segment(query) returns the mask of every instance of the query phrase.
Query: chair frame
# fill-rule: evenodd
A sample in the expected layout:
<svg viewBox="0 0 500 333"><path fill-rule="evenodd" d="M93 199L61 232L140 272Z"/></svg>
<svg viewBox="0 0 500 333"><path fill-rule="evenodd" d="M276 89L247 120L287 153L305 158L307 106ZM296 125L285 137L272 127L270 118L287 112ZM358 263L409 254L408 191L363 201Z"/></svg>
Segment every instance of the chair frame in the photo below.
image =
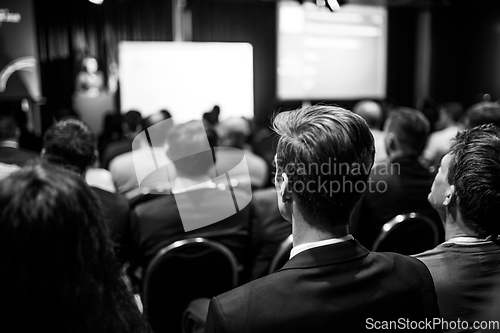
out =
<svg viewBox="0 0 500 333"><path fill-rule="evenodd" d="M290 252L291 248L293 248L293 235L291 234L284 240L282 242L278 250L274 256L269 268L268 274L272 274L282 267L277 267L280 261L285 254Z"/></svg>
<svg viewBox="0 0 500 333"><path fill-rule="evenodd" d="M171 244L160 249L153 259L151 261L146 270L143 281L142 295L144 307L144 314L147 316L148 293L149 287L149 278L156 267L164 257L173 251L194 244L198 244L202 243L224 254L232 267L232 288L236 287L238 283L238 263L233 253L224 245L212 240L202 237L195 237L191 238L188 238L176 241Z"/></svg>
<svg viewBox="0 0 500 333"><path fill-rule="evenodd" d="M378 249L383 240L387 238L393 231L396 226L402 223L411 223L412 220L419 220L424 221L424 223L430 226L433 231L433 235L434 237L433 242L436 246L439 242L439 231L432 219L425 215L420 213L412 212L405 214L399 214L390 220L382 226L382 229L374 243L372 247L372 251L378 251Z"/></svg>

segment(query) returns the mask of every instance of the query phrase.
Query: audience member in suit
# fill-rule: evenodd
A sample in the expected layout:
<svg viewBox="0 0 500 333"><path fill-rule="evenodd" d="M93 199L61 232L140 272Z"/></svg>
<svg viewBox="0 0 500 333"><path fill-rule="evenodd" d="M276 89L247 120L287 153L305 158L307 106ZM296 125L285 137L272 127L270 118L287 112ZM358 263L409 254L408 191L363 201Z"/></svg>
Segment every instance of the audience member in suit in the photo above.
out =
<svg viewBox="0 0 500 333"><path fill-rule="evenodd" d="M382 108L380 104L374 101L370 100L363 100L356 103L353 107L353 112L361 116L367 123L374 138L375 144L375 163L381 162L387 159L387 154L385 146L384 132L381 130L384 120L384 113Z"/></svg>
<svg viewBox="0 0 500 333"><path fill-rule="evenodd" d="M426 144L429 133L429 122L420 111L407 108L400 108L391 112L385 124L386 148L389 158L386 162L375 165L371 173L368 186L353 215L352 228L352 233L364 246L371 248L383 225L398 214L417 212L433 218L438 228L442 229L438 215L426 199L433 181L433 174L419 162L419 157Z"/></svg>
<svg viewBox="0 0 500 333"><path fill-rule="evenodd" d="M220 147L231 147L243 150L248 168L252 188L262 188L266 183L269 177L267 164L263 158L253 153L251 146L247 144L251 131L249 122L245 119L241 117L232 117L218 123L216 127L217 132L220 142ZM231 165L235 165L234 162L240 155L233 150L221 149L216 149L217 165L218 168L226 168ZM243 175L231 175L237 179L242 177L246 177L246 173Z"/></svg>
<svg viewBox="0 0 500 333"><path fill-rule="evenodd" d="M500 129L492 125L484 125L459 132L453 142L448 154L444 156L428 197L429 201L439 214L444 224L446 241L435 248L416 256L427 265L434 279L442 319L449 321L460 319L468 321L471 328L473 321L478 319L479 312L484 305L491 301L493 288L500 279L500 242L498 238L500 227L498 220L500 213Z"/></svg>
<svg viewBox="0 0 500 333"><path fill-rule="evenodd" d="M293 247L290 260L277 272L249 283L212 299L210 303L205 332L316 332L353 332L368 331L375 321L402 318L421 320L439 316L433 283L428 269L416 259L393 253L373 253L364 248L348 233L349 218L353 208L361 195L355 188L347 186L345 191L336 191L336 184L355 183L366 187L369 174L374 158L374 141L366 122L359 116L342 108L330 106L313 106L278 114L274 121L274 128L280 136L277 148L276 163L276 183L280 213L292 223ZM342 174L335 170L337 163L347 163L354 168Z"/></svg>
<svg viewBox="0 0 500 333"><path fill-rule="evenodd" d="M205 129L202 121L191 121L174 126L167 139L168 143L167 156L174 163L177 175L171 192L137 205L132 212L132 230L134 249L134 255L137 263L145 269L151 260L161 248L168 245L177 240L188 237L206 237L219 241L230 248L241 262L246 261L248 246L249 205L241 209L235 214L216 223L189 231L185 231L184 218L199 222L201 226L210 219L211 215L225 208L213 203L220 199L226 200L227 191L222 191L218 185L210 180L216 177L214 173L214 157L213 149L217 142L217 135L212 128ZM238 188L234 186L233 191L242 194ZM188 196L191 200L180 200ZM251 194L249 190L248 197L249 202ZM201 152L195 154L189 152Z"/></svg>
<svg viewBox="0 0 500 333"><path fill-rule="evenodd" d="M135 137L142 131L142 116L139 112L135 110L131 110L126 113L123 117L122 126L123 135L124 137L120 140L110 143L104 150L102 158L102 166L107 169L109 169L109 164L115 157L120 155L124 153L132 151L132 142Z"/></svg>
<svg viewBox="0 0 500 333"><path fill-rule="evenodd" d="M2 298L6 305L1 312L2 332L126 332L133 333L148 332L147 326L121 276L119 267L113 254L111 242L98 200L82 178L71 172L50 164L41 163L29 165L0 182L0 272L0 282L4 287Z"/></svg>
<svg viewBox="0 0 500 333"><path fill-rule="evenodd" d="M45 132L42 154L42 159L52 163L58 164L77 173L84 177L86 170L96 161L96 139L94 134L88 125L81 121L76 119L65 119L54 124ZM122 261L127 260L130 242L130 211L128 201L122 196L108 192L100 188L95 187L91 187L93 191L100 201L104 211L104 216L110 229L112 237L116 244L115 250L119 260Z"/></svg>
<svg viewBox="0 0 500 333"><path fill-rule="evenodd" d="M254 191L252 195L251 230L252 252L251 280L267 275L272 261L281 244L291 233L291 224L282 217L279 211L276 189L273 187Z"/></svg>
<svg viewBox="0 0 500 333"><path fill-rule="evenodd" d="M485 101L473 105L467 109L464 118L464 124L465 128L470 128L485 124L491 123L497 125L495 126L500 126L500 102L493 102Z"/></svg>
<svg viewBox="0 0 500 333"><path fill-rule="evenodd" d="M143 179L141 188L146 189L150 192L154 190L166 191L171 189L171 183L175 177L175 168L170 160L166 157L166 139L173 124L172 120L165 122L163 121L171 118L170 113L167 111L151 115L144 120L143 124L143 128L148 131L151 142L151 147L145 134L140 134L134 142L133 151L122 154L114 158L109 165L109 169L118 192L124 194L129 198L133 198L143 193L139 187L138 178L136 170L147 170L152 166L152 153L158 165L164 167L170 176L165 178L166 174L157 172L150 176ZM160 127L151 127L161 123Z"/></svg>
<svg viewBox="0 0 500 333"><path fill-rule="evenodd" d="M450 145L451 139L453 139L457 133L462 127L460 120L464 112L464 110L461 104L456 102L451 102L442 105L439 110L439 115L440 115L438 123L441 127L441 129L435 132L431 133L426 147L423 153L423 158L428 166L438 167L442 157L448 152Z"/></svg>
<svg viewBox="0 0 500 333"><path fill-rule="evenodd" d="M15 118L9 115L0 115L0 162L5 164L14 165L22 167L27 162L38 157L37 153L27 150L21 149L19 146L19 140L21 133Z"/></svg>

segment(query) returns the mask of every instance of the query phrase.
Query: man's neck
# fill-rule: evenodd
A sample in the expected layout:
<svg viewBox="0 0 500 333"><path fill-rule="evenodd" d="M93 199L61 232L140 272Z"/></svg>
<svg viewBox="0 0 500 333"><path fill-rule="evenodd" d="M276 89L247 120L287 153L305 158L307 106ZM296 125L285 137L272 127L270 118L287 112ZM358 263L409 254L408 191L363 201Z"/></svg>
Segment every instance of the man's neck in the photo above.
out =
<svg viewBox="0 0 500 333"><path fill-rule="evenodd" d="M465 225L461 218L454 219L447 215L446 220L444 227L445 227L445 240L447 241L453 238L460 237L477 237L477 235L469 228Z"/></svg>
<svg viewBox="0 0 500 333"><path fill-rule="evenodd" d="M329 232L316 228L314 228L302 218L298 217L299 218L292 218L292 229L294 244L294 246L309 243L335 238L340 238L345 236L349 234L348 226L338 229L334 232Z"/></svg>

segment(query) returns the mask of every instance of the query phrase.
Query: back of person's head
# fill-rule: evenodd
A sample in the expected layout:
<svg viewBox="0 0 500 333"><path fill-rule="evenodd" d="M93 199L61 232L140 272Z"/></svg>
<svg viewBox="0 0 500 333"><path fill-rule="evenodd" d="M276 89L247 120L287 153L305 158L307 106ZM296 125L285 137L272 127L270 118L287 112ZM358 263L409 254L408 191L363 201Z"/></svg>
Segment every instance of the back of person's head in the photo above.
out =
<svg viewBox="0 0 500 333"><path fill-rule="evenodd" d="M221 146L230 147L242 148L246 144L251 133L250 124L245 118L241 117L231 117L217 124L216 129L221 145Z"/></svg>
<svg viewBox="0 0 500 333"><path fill-rule="evenodd" d="M13 140L17 140L20 134L20 130L18 126L17 122L13 116L7 115L0 115L0 141Z"/></svg>
<svg viewBox="0 0 500 333"><path fill-rule="evenodd" d="M46 132L44 136L43 151L43 156L44 160L63 166L81 174L96 161L96 139L94 134L90 127L81 120L73 119L66 119L53 124Z"/></svg>
<svg viewBox="0 0 500 333"><path fill-rule="evenodd" d="M368 178L374 159L374 139L364 119L354 113L339 107L317 105L292 111L288 111L277 114L274 120L274 129L280 137L277 146L276 171L279 178L284 172L288 178L290 187L295 194L303 214L313 227L329 232L345 227L349 220L352 210L366 188Z"/></svg>
<svg viewBox="0 0 500 333"><path fill-rule="evenodd" d="M449 103L445 103L440 106L440 111L447 115L448 118L454 123L458 123L463 115L464 113L464 109L461 103L457 102L447 102Z"/></svg>
<svg viewBox="0 0 500 333"><path fill-rule="evenodd" d="M136 307L121 278L119 268L112 250L112 245L98 200L82 178L71 172L54 165L42 163L28 166L12 174L0 182L0 273L0 283L4 286L3 299L9 306L2 309L2 332L131 332L142 331L143 325Z"/></svg>
<svg viewBox="0 0 500 333"><path fill-rule="evenodd" d="M135 110L131 110L126 113L123 116L122 128L125 135L132 135L141 131L142 129L142 124L143 120L142 116L140 112Z"/></svg>
<svg viewBox="0 0 500 333"><path fill-rule="evenodd" d="M374 101L370 100L361 100L354 105L352 111L357 114L361 116L367 123L370 128L380 129L383 123L384 117L383 110L380 104Z"/></svg>
<svg viewBox="0 0 500 333"><path fill-rule="evenodd" d="M466 128L470 128L485 124L491 123L500 126L500 102L492 102L486 101L475 104L468 108L465 114L464 119L464 124Z"/></svg>
<svg viewBox="0 0 500 333"><path fill-rule="evenodd" d="M498 235L500 231L500 224L498 220L500 213L500 128L489 124L468 129L458 133L451 146L449 153L452 157L448 171L448 183L455 186L458 208L462 216L464 223L480 237L486 237L492 235Z"/></svg>
<svg viewBox="0 0 500 333"><path fill-rule="evenodd" d="M389 114L385 124L386 138L386 147L388 152L394 150L393 145L397 145L398 149L406 155L413 155L420 156L427 142L428 137L430 133L430 127L428 119L419 111L414 109L403 107L392 110Z"/></svg>
<svg viewBox="0 0 500 333"><path fill-rule="evenodd" d="M193 120L188 122L176 125L171 130L167 139L168 142L167 155L173 162L176 168L178 176L193 177L206 175L213 166L215 161L215 156L213 148L217 146L217 135L214 129L210 127L206 128L203 121Z"/></svg>
<svg viewBox="0 0 500 333"><path fill-rule="evenodd" d="M161 110L160 112L151 115L145 118L142 125L143 129L148 130L151 142L152 145L156 147L163 147L174 124L173 120L168 121L164 122L166 120L171 119L170 113L166 110ZM162 122L161 127L151 127ZM141 136L144 141L145 137Z"/></svg>

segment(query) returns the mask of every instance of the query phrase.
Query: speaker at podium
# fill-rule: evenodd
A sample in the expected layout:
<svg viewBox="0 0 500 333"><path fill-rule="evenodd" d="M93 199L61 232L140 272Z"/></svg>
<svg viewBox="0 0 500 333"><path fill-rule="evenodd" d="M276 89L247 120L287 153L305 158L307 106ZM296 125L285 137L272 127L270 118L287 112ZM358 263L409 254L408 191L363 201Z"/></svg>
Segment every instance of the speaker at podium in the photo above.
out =
<svg viewBox="0 0 500 333"><path fill-rule="evenodd" d="M75 92L73 96L73 109L77 112L81 119L87 123L92 128L96 135L102 134L103 120L106 113L115 111L114 98L114 92L106 90L104 82L104 76L102 71L98 70L98 63L96 58L88 57L82 60L82 69L78 74L75 81Z"/></svg>

